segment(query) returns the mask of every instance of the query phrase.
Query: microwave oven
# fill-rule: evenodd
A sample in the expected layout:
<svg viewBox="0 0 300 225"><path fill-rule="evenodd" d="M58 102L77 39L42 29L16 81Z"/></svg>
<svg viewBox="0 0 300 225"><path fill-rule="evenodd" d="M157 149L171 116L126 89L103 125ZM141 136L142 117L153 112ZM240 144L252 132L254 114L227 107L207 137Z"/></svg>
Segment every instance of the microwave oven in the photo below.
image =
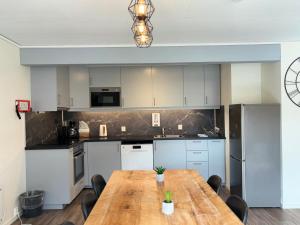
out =
<svg viewBox="0 0 300 225"><path fill-rule="evenodd" d="M118 87L105 88L91 87L90 90L90 101L91 107L120 107L121 99L120 101L121 95L121 89Z"/></svg>

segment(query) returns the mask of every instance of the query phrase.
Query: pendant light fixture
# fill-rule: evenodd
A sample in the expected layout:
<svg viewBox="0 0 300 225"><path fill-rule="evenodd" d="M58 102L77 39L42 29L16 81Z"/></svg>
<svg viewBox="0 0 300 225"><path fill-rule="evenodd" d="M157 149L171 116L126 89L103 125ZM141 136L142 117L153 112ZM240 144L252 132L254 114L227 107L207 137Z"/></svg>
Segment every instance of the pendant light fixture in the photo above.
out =
<svg viewBox="0 0 300 225"><path fill-rule="evenodd" d="M134 35L134 39L137 46L137 47L144 48L150 47L152 43L153 39L152 33L153 29L153 27L150 21L150 19L153 14L155 9L151 1L152 0L132 0L128 8L129 12L131 16L134 21L133 25L131 29Z"/></svg>

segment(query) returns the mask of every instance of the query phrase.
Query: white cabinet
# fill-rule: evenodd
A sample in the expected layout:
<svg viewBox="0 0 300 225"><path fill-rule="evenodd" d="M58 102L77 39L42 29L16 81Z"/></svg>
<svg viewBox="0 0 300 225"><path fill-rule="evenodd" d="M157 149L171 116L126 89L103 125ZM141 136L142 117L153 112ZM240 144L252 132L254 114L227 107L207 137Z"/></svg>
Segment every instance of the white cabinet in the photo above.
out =
<svg viewBox="0 0 300 225"><path fill-rule="evenodd" d="M89 185L93 175L97 174L101 174L104 177L106 181L108 181L111 175L114 170L120 170L121 168L120 142L90 142L86 144L87 148L88 168L88 177Z"/></svg>
<svg viewBox="0 0 300 225"><path fill-rule="evenodd" d="M220 105L220 69L219 65L206 65L204 66L205 80L205 106L210 107L219 107Z"/></svg>
<svg viewBox="0 0 300 225"><path fill-rule="evenodd" d="M154 107L154 101L152 89L152 84L151 67L126 67L121 69L121 76L122 98L122 106L125 108L133 108Z"/></svg>
<svg viewBox="0 0 300 225"><path fill-rule="evenodd" d="M69 89L69 68L64 66L60 66L56 68L57 72L57 97L58 107L67 108L69 108L70 104Z"/></svg>
<svg viewBox="0 0 300 225"><path fill-rule="evenodd" d="M89 108L90 107L89 92L89 72L87 67L83 66L70 66L69 70L70 80L70 108L73 109Z"/></svg>
<svg viewBox="0 0 300 225"><path fill-rule="evenodd" d="M36 66L38 67L33 66L31 69L31 93L32 107L33 111L57 111L57 108L69 108L69 92L68 94L69 87L68 78L69 80L68 67L43 66Z"/></svg>
<svg viewBox="0 0 300 225"><path fill-rule="evenodd" d="M89 68L90 82L90 87L120 87L121 82L120 79L120 68L118 67L91 67Z"/></svg>
<svg viewBox="0 0 300 225"><path fill-rule="evenodd" d="M215 175L217 175L221 177L222 178L222 182L225 183L225 141L223 140L218 140L208 140L209 156L209 174L210 176Z"/></svg>
<svg viewBox="0 0 300 225"><path fill-rule="evenodd" d="M152 67L153 90L154 98L154 103L155 107L183 107L183 66L159 66L157 67Z"/></svg>
<svg viewBox="0 0 300 225"><path fill-rule="evenodd" d="M44 150L29 150L25 151L26 157L26 190L45 190L44 208L49 209L61 209L67 204L71 203L78 193L74 193L73 187L74 177L73 149L50 149Z"/></svg>
<svg viewBox="0 0 300 225"><path fill-rule="evenodd" d="M208 162L204 162L203 161L199 162L187 162L187 169L190 169L198 171L199 174L206 180L208 180L209 176L209 173Z"/></svg>
<svg viewBox="0 0 300 225"><path fill-rule="evenodd" d="M160 140L154 142L154 165L155 167L162 166L166 168L167 169L185 169L186 167L186 158L185 141L183 140Z"/></svg>
<svg viewBox="0 0 300 225"><path fill-rule="evenodd" d="M201 66L184 66L184 105L187 107L199 107L204 106L204 102L205 98L204 93L204 66L200 65Z"/></svg>

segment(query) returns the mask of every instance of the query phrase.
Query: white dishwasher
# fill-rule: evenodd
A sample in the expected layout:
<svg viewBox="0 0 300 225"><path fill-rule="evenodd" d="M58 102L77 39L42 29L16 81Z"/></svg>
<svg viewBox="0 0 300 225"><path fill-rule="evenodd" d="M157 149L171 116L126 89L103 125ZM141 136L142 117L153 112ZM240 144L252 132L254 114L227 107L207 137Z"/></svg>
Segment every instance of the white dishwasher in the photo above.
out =
<svg viewBox="0 0 300 225"><path fill-rule="evenodd" d="M153 141L123 141L121 145L121 164L122 170L153 170Z"/></svg>

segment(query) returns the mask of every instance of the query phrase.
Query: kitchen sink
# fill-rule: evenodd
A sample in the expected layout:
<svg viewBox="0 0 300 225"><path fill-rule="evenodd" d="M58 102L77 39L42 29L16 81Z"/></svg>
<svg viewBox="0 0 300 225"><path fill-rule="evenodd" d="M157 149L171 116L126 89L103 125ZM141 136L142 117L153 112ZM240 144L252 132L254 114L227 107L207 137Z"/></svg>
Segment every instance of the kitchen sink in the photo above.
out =
<svg viewBox="0 0 300 225"><path fill-rule="evenodd" d="M154 139L161 139L176 138L184 138L184 136L182 135L178 135L174 134L176 135L156 135L155 134Z"/></svg>

